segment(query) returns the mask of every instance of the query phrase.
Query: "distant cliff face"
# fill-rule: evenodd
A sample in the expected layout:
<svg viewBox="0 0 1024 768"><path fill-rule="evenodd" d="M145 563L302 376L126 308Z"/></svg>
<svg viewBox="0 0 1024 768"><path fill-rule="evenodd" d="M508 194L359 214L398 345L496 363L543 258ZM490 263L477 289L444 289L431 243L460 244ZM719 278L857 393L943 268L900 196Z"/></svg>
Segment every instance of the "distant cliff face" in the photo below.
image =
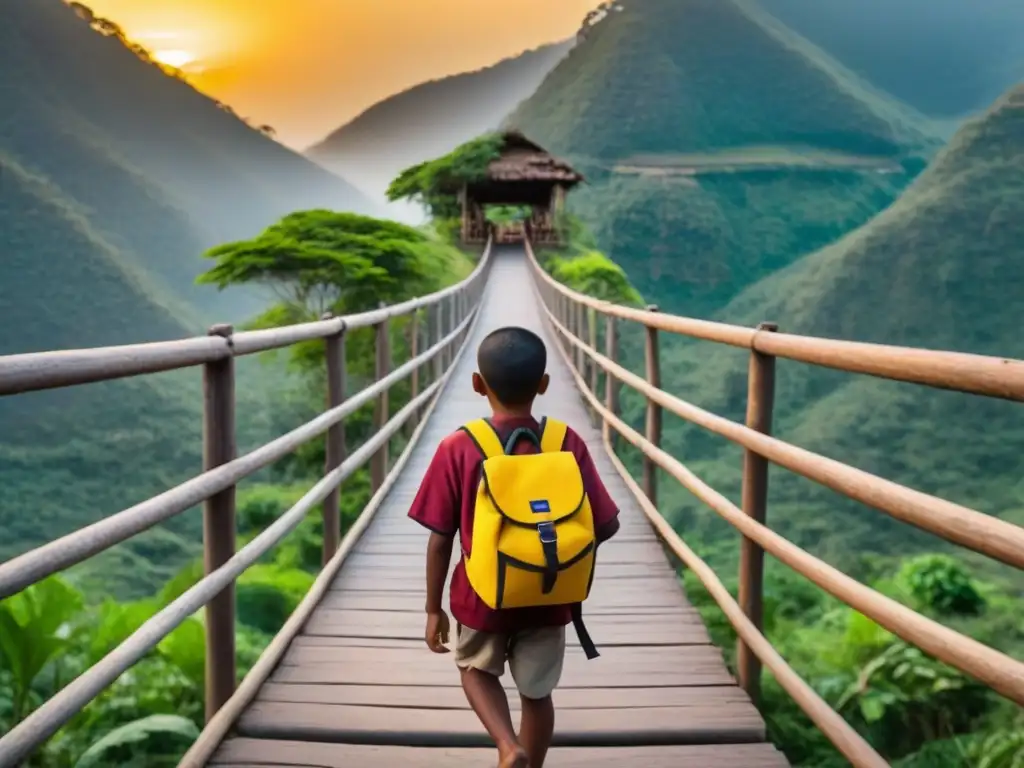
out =
<svg viewBox="0 0 1024 768"><path fill-rule="evenodd" d="M573 47L575 40L545 46L502 61L488 68L424 83L380 102L309 149L308 156L329 169L338 171L377 200L383 201L387 185L402 170L421 161L445 154L466 141L495 128L524 99L532 94L544 78ZM389 208L407 216L419 215L410 206Z"/></svg>

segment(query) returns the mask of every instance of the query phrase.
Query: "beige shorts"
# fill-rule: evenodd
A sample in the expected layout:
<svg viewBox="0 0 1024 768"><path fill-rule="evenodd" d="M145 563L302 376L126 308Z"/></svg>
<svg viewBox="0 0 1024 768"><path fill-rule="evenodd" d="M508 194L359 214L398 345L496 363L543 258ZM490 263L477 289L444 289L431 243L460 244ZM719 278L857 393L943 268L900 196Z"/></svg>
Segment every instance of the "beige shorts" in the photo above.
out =
<svg viewBox="0 0 1024 768"><path fill-rule="evenodd" d="M457 634L454 658L457 665L463 669L472 668L500 677L504 674L504 669L506 658L518 690L523 697L530 699L542 699L550 696L558 684L562 671L566 645L565 626L537 628L516 633L513 644L509 647L509 635L480 632L457 624Z"/></svg>

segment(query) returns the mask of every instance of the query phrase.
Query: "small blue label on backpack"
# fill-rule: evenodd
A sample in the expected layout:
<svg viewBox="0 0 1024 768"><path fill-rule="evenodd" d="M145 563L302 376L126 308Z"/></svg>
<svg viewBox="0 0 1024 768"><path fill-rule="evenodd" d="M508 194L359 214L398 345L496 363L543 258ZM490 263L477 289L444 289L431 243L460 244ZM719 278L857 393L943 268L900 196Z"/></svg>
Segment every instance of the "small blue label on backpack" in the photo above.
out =
<svg viewBox="0 0 1024 768"><path fill-rule="evenodd" d="M550 513L550 506L548 500L534 500L529 502L532 512L536 514Z"/></svg>

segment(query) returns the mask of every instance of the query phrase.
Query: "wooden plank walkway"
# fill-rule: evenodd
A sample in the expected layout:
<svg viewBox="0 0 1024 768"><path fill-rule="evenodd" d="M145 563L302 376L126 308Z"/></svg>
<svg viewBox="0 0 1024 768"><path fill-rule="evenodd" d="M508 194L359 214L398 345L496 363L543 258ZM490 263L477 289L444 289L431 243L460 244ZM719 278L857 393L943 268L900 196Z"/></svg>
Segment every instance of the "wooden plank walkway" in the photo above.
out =
<svg viewBox="0 0 1024 768"><path fill-rule="evenodd" d="M476 354L465 354L405 470L325 598L211 763L220 766L493 766L494 748L463 697L451 655L433 655L423 645L425 548L427 533L405 516L438 441L469 419L486 414L486 402L469 387ZM602 657L587 662L570 627L565 671L555 698L558 709L555 742L547 767L634 765L642 767L784 768L787 760L767 742L762 718L729 674L695 610L688 603L656 537L610 463L564 363L553 349L549 361L551 387L536 409L569 421L587 440L602 475L621 510L621 531L602 548L594 588L583 612ZM521 325L541 334L550 346L554 343L535 303L524 254L515 247L497 249L481 317L470 343L473 350L487 332L503 325ZM506 690L515 692L511 676L505 673ZM509 701L518 710L518 695Z"/></svg>

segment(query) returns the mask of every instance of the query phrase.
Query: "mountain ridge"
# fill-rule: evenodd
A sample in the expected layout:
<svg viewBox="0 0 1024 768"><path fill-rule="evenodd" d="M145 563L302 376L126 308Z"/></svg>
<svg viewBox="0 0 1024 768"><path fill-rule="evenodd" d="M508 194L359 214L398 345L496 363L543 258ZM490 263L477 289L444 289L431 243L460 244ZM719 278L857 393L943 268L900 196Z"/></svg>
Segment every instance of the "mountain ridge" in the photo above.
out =
<svg viewBox="0 0 1024 768"><path fill-rule="evenodd" d="M242 323L267 306L262 291L196 286L195 277L211 266L202 254L213 245L254 236L294 208L333 206L373 212L374 206L344 180L268 138L186 83L167 75L115 33L101 34L96 19L57 0L0 0L0 217L0 355L158 341L202 334L214 322ZM201 376L192 370L0 398L0 521L0 560L74 530L181 482L201 469ZM199 517L186 513L120 546L112 556L142 567L171 569L197 550ZM262 390L275 373L264 369L239 389L240 445L267 429ZM251 361L239 361L239 378L247 377ZM133 571L139 583L151 583L147 573Z"/></svg>
<svg viewBox="0 0 1024 768"><path fill-rule="evenodd" d="M717 311L746 287L858 227L892 202L939 145L926 120L891 98L872 99L874 92L793 32L745 3L714 0L651 0L626 6L592 26L582 41L549 73L535 93L503 122L577 165L591 182L569 197L569 207L592 228L602 250L620 264L641 293L667 311L701 316Z"/></svg>
<svg viewBox="0 0 1024 768"><path fill-rule="evenodd" d="M984 115L968 121L897 201L842 239L749 287L713 317L745 326L770 318L788 333L1024 359L1015 308L1022 288L1021 261L1024 249L1024 84L1006 93ZM1024 524L1024 486L1020 484L1017 458L1024 449L1024 417L1017 404L779 361L774 433L785 440L906 485ZM853 566L857 550L893 553L893 540L920 549L945 545L880 513L842 499L794 475L773 472L770 507L774 527L835 563ZM735 351L686 345L675 356L676 386L699 405L734 420L743 421L746 357ZM719 482L722 493L738 492L738 480L728 469L738 452L685 427L669 441ZM718 527L680 496L673 500L689 523L713 538ZM980 557L967 556L988 571L1006 574ZM844 534L840 542L833 533L841 523Z"/></svg>
<svg viewBox="0 0 1024 768"><path fill-rule="evenodd" d="M306 150L306 155L328 168L344 169L346 175L375 199L384 201L387 185L402 170L427 158L445 154L464 142L499 126L503 118L524 98L528 97L542 78L576 44L573 39L541 46L501 60L487 67L421 83L380 101ZM389 205L388 209L415 216L414 207Z"/></svg>

